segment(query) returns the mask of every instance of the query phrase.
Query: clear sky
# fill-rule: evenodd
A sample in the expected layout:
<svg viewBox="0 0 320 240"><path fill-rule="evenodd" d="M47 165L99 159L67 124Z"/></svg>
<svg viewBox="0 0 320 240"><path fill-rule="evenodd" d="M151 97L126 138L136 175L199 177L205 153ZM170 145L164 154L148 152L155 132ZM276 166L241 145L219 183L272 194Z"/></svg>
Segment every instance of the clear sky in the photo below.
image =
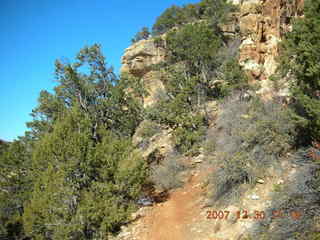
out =
<svg viewBox="0 0 320 240"><path fill-rule="evenodd" d="M0 139L11 141L18 136L23 135L26 129L25 123L31 120L30 111L36 106L39 93L41 89L52 90L54 83L54 60L63 57L72 60L80 49L85 45L96 43L101 44L108 63L113 66L117 73L120 67L120 59L125 48L129 47L132 36L144 26L151 27L155 20L165 9L173 4L179 5L200 2L195 0L162 0L156 1L136 0L19 0L1 0L0 13L0 27L1 31L0 46Z"/></svg>

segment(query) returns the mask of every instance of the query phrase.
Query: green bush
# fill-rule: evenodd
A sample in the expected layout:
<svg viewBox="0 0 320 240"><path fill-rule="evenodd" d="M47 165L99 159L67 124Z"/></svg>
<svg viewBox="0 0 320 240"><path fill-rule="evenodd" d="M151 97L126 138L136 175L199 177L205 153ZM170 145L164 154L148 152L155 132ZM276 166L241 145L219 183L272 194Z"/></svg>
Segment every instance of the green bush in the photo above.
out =
<svg viewBox="0 0 320 240"><path fill-rule="evenodd" d="M228 59L223 63L221 67L221 78L224 82L218 86L216 88L216 96L219 97L224 97L230 95L232 92L237 91L244 91L249 89L250 87L248 83L248 78L247 76L241 68L238 62L237 58L230 58L232 59Z"/></svg>
<svg viewBox="0 0 320 240"><path fill-rule="evenodd" d="M166 9L157 19L155 23L152 28L152 32L153 36L156 36L164 33L174 27L182 24L186 23L186 19L184 15L183 9L181 7L173 5L169 8Z"/></svg>
<svg viewBox="0 0 320 240"><path fill-rule="evenodd" d="M138 129L138 135L142 137L143 138L148 139L150 138L161 131L161 129L160 125L154 122L150 121L143 121L140 125Z"/></svg>
<svg viewBox="0 0 320 240"><path fill-rule="evenodd" d="M206 124L205 124L203 116L202 117L199 113L195 118L189 118L189 121L186 121L187 124L177 127L173 132L173 139L177 149L179 152L193 155L198 153L200 144L203 140L205 135L206 129Z"/></svg>
<svg viewBox="0 0 320 240"><path fill-rule="evenodd" d="M218 56L219 49L222 47L223 43L221 36L217 35L213 30L207 23L202 22L200 23L188 24L177 30L169 32L166 38L167 42L167 49L170 53L169 58L170 62L175 62L186 61L189 71L193 74L197 74L203 70L209 71L209 69L213 69L220 64Z"/></svg>
<svg viewBox="0 0 320 240"><path fill-rule="evenodd" d="M102 129L97 129L101 139L99 143L93 144L91 136L91 121L78 111L74 110L61 121L56 123L53 132L44 136L38 144L33 155L33 177L34 187L29 201L25 202L25 211L23 215L24 228L29 236L38 239L50 238L55 239L105 239L107 233L119 231L121 225L125 223L133 210L147 174L145 162L139 154L134 152L130 138L120 137L110 131Z"/></svg>
<svg viewBox="0 0 320 240"><path fill-rule="evenodd" d="M147 27L143 27L138 33L136 33L135 37L130 41L133 43L135 43L139 41L144 39L148 39L150 36L151 35Z"/></svg>
<svg viewBox="0 0 320 240"><path fill-rule="evenodd" d="M282 45L282 49L283 53L280 68L283 77L290 77L292 95L295 101L294 104L297 113L301 116L307 119L306 125L302 125L301 138L304 139L303 144L310 144L311 140L320 140L320 64L320 38L319 40L320 30L319 25L320 21L320 17L318 13L320 6L320 0L306 0L304 7L304 17L295 20L292 31L287 34L285 40Z"/></svg>
<svg viewBox="0 0 320 240"><path fill-rule="evenodd" d="M0 153L0 167L1 171L0 178L0 238L9 239L23 239L25 236L23 225L22 215L24 210L24 203L29 197L32 187L32 183L30 174L32 173L31 169L30 152L30 146L24 138L21 138L10 143L6 143L6 147Z"/></svg>
<svg viewBox="0 0 320 240"><path fill-rule="evenodd" d="M152 28L152 32L153 36L157 36L166 32L174 27L193 22L203 19L209 20L210 24L216 28L218 28L218 23L225 23L228 19L228 14L236 9L235 5L228 3L228 0L202 0L201 2L194 4L188 4L181 7L174 5L166 9L156 20Z"/></svg>
<svg viewBox="0 0 320 240"><path fill-rule="evenodd" d="M183 96L181 95L176 98L171 100L164 100L164 99L157 104L147 111L148 112L147 117L152 120L156 121L160 124L169 126L169 127L173 128L173 139L176 149L181 153L186 153L195 154L198 150L199 144L203 139L207 123L206 119L204 115L200 113L193 113L197 110L193 110L193 106L183 101ZM189 97L186 94L185 97Z"/></svg>

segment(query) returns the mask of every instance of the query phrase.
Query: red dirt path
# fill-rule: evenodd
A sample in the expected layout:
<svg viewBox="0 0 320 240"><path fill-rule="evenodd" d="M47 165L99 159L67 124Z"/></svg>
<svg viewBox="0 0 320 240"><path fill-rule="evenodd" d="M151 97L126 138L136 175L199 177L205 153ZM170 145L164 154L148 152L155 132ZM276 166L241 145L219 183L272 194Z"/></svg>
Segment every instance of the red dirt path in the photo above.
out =
<svg viewBox="0 0 320 240"><path fill-rule="evenodd" d="M192 224L192 218L199 216L200 210L201 210L199 204L195 204L199 198L201 194L201 188L199 183L200 177L196 175L191 177L188 183L182 188L175 191L170 194L169 199L165 202L157 205L153 208L151 213L146 216L143 220L143 225L148 226L148 230L144 233L137 239L146 240L191 240L190 229L188 229L188 225Z"/></svg>

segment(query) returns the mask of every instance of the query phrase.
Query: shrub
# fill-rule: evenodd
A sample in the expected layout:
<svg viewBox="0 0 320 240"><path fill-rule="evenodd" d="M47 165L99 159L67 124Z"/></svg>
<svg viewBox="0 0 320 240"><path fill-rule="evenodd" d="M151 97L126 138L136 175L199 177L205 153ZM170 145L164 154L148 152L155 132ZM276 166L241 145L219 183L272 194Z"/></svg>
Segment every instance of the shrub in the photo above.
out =
<svg viewBox="0 0 320 240"><path fill-rule="evenodd" d="M161 36L156 37L154 39L154 43L157 48L164 48L165 46L165 40L162 39Z"/></svg>
<svg viewBox="0 0 320 240"><path fill-rule="evenodd" d="M214 94L218 97L224 97L231 94L233 92L239 90L241 91L248 90L250 87L248 83L248 78L247 76L241 68L236 58L229 57L222 65L221 68L221 78L225 82L216 88L216 94Z"/></svg>
<svg viewBox="0 0 320 240"><path fill-rule="evenodd" d="M160 190L165 191L179 187L182 185L182 181L179 179L179 175L178 174L185 169L185 166L179 162L179 160L176 156L174 157L169 157L163 161L160 165L156 166L153 167L151 173L151 180L155 185L156 188Z"/></svg>
<svg viewBox="0 0 320 240"><path fill-rule="evenodd" d="M216 130L215 134L216 138L215 144L218 151L214 160L216 164L220 167L214 175L212 175L210 181L216 185L213 198L217 200L228 195L235 193L243 183L254 183L257 178L263 176L267 167L277 164L283 155L290 150L295 141L295 127L296 123L292 117L293 115L290 110L272 102L265 103L258 99L243 101L239 100L239 96L232 96L223 102L220 107L222 113L218 116Z"/></svg>
<svg viewBox="0 0 320 240"><path fill-rule="evenodd" d="M167 36L167 48L170 54L170 61L173 62L186 61L190 70L192 74L196 74L204 70L209 71L210 68L214 70L219 63L217 56L218 51L223 44L221 36L215 34L215 32L205 23L201 22L201 23L188 24L177 30L169 32Z"/></svg>
<svg viewBox="0 0 320 240"><path fill-rule="evenodd" d="M166 85L167 93L165 94L159 94L159 102L147 110L147 118L158 123L169 127L173 129L173 138L176 148L182 153L193 148L198 148L195 144L199 142L205 132L204 129L207 125L207 121L205 116L199 112L201 107L200 105L196 106L197 102L197 95L194 87L195 79L184 79L181 72L177 71L173 71L172 75L168 77Z"/></svg>
<svg viewBox="0 0 320 240"><path fill-rule="evenodd" d="M270 208L265 209L266 214L272 214L273 211L283 212L283 218L267 218L260 223L255 224L249 232L254 232L254 239L263 239L262 236L266 239L280 240L284 239L305 240L314 240L319 239L319 225L320 205L320 196L319 177L320 165L315 163L313 159L309 155L309 149L301 149L294 153L288 160L291 164L295 164L296 171L292 177L286 179L282 185L273 192ZM302 214L300 215L293 215L294 212ZM299 216L299 218L295 220L294 216Z"/></svg>
<svg viewBox="0 0 320 240"><path fill-rule="evenodd" d="M139 135L143 138L149 139L150 138L156 134L160 132L161 129L160 125L152 121L143 121L140 125L138 130L137 130Z"/></svg>
<svg viewBox="0 0 320 240"><path fill-rule="evenodd" d="M181 7L174 5L169 8L166 9L157 19L155 23L152 28L152 34L155 36L162 34L169 30L175 26L180 25L187 22L186 21L183 11Z"/></svg>
<svg viewBox="0 0 320 240"><path fill-rule="evenodd" d="M217 150L216 145L216 139L215 133L212 128L211 128L207 130L207 132L204 143L204 153L205 157L208 161L209 164L214 158L213 159L214 154L216 151Z"/></svg>
<svg viewBox="0 0 320 240"><path fill-rule="evenodd" d="M206 19L216 28L218 28L218 23L226 23L228 20L228 13L236 9L234 5L227 2L227 0L203 0L199 3L195 4L188 4L181 7L174 5L166 9L157 19L152 28L153 37L164 33L171 29L171 28L202 19Z"/></svg>
<svg viewBox="0 0 320 240"><path fill-rule="evenodd" d="M147 173L145 160L135 151L130 138L119 136L112 132L101 128L97 130L100 137L100 142L92 143L91 126L91 120L87 118L75 106L65 117L55 124L53 132L44 136L41 140L37 142L37 146L33 153L32 172L34 186L32 190L30 200L25 202L23 218L24 227L28 235L36 239L104 239L107 233L116 232L128 219L140 194Z"/></svg>
<svg viewBox="0 0 320 240"><path fill-rule="evenodd" d="M204 138L205 130L206 132L206 127L201 125L195 129L184 127L178 127L178 128L174 130L173 134L174 138L174 141L178 151L182 153L185 153L193 155L197 154L199 151L199 145Z"/></svg>
<svg viewBox="0 0 320 240"><path fill-rule="evenodd" d="M135 37L131 40L133 44L134 43L135 43L139 41L144 39L148 39L150 35L150 33L147 27L143 27L138 33L136 33Z"/></svg>

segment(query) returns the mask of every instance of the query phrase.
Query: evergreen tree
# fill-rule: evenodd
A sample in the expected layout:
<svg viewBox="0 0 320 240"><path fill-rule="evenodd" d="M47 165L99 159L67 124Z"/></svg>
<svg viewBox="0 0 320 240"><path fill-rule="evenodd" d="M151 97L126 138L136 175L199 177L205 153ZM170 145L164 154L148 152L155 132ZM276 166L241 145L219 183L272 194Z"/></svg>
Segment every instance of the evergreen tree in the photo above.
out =
<svg viewBox="0 0 320 240"><path fill-rule="evenodd" d="M21 138L12 142L0 155L0 170L1 168L0 177L0 236L10 239L19 239L24 236L22 216L24 209L24 203L29 197L32 188L32 184L30 176L31 174L31 159L30 142L25 138Z"/></svg>
<svg viewBox="0 0 320 240"><path fill-rule="evenodd" d="M135 153L131 143L130 137L141 120L142 108L135 96L143 93L141 85L124 76L120 80L106 64L99 45L82 48L74 63L56 61L56 76L58 84L53 93L41 92L39 104L32 114L36 118L28 124L31 129L28 135L32 140L32 165L29 161L32 170L29 175L32 187L29 191L29 195L21 203L23 207L20 218L27 235L35 239L105 239L108 233L118 231L120 226L127 221L139 195L147 173L142 159L139 154Z"/></svg>
<svg viewBox="0 0 320 240"><path fill-rule="evenodd" d="M226 23L230 19L229 13L234 12L237 8L226 0L202 0L201 2L194 4L188 4L182 7L174 5L166 9L157 19L155 23L152 28L152 35L155 36L162 34L175 27L179 27L184 24L193 22L201 20L206 20L210 25L213 30L217 33L220 31L219 25Z"/></svg>
<svg viewBox="0 0 320 240"><path fill-rule="evenodd" d="M219 25L227 23L229 19L229 15L230 13L235 11L237 7L231 3L227 0L202 0L199 4L201 11L203 15L202 18L210 20L209 21L211 26L217 31L218 31L219 27Z"/></svg>
<svg viewBox="0 0 320 240"><path fill-rule="evenodd" d="M78 54L74 63L70 63L57 60L55 64L56 69L55 73L58 84L54 91L54 95L42 90L40 95L38 107L33 110L32 115L35 119L27 125L32 129L30 135L37 139L41 136L41 133L47 133L52 130L52 126L56 120L64 115L66 111L76 105L80 106L81 111L88 115L92 121L92 126L93 138L98 139L97 130L98 126L103 125L107 128L121 135L132 135L135 128L141 120L141 107L131 94L127 94L126 89L131 86L125 86L119 78L114 73L112 67L108 67L102 54L100 45L96 44L90 47L84 47Z"/></svg>
<svg viewBox="0 0 320 240"><path fill-rule="evenodd" d="M148 39L150 35L149 29L146 27L144 27L140 30L142 31L139 31L131 41L133 42L131 43L134 43L144 39Z"/></svg>
<svg viewBox="0 0 320 240"><path fill-rule="evenodd" d="M292 32L288 33L283 45L283 52L284 52L281 66L283 75L292 77L292 86L291 88L294 99L296 100L295 105L296 109L299 114L307 119L306 125L303 131L306 138L317 140L320 140L320 37L320 15L319 17L320 4L320 0L307 0L305 3L304 17L296 20L294 23Z"/></svg>
<svg viewBox="0 0 320 240"><path fill-rule="evenodd" d="M175 5L174 5L169 8L166 9L157 19L155 23L152 28L152 35L155 36L162 34L174 27L183 24L187 22L185 18L184 13L182 8Z"/></svg>
<svg viewBox="0 0 320 240"><path fill-rule="evenodd" d="M121 225L125 222L134 208L136 200L140 193L146 174L144 162L140 156L134 152L129 138L119 136L101 126L96 130L100 137L98 142L94 141L91 129L92 121L81 109L81 105L73 107L60 119L55 123L52 132L44 135L35 148L32 161L34 187L29 201L25 202L25 211L23 216L24 224L27 234L37 239L105 239L107 233L117 231Z"/></svg>

